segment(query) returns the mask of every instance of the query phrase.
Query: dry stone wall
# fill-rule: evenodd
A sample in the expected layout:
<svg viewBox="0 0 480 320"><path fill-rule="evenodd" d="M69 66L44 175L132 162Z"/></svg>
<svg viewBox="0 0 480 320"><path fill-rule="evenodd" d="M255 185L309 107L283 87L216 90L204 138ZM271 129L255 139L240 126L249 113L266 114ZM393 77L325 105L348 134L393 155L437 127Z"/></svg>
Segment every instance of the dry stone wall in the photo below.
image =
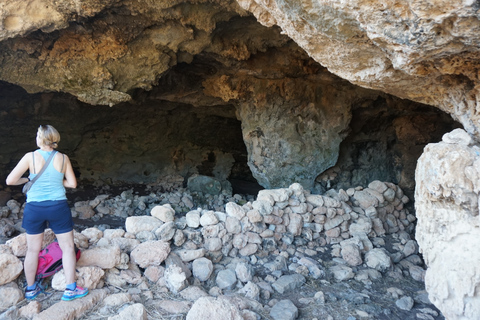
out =
<svg viewBox="0 0 480 320"><path fill-rule="evenodd" d="M194 319L204 312L203 305L227 304L219 309L222 314L233 308L232 312L252 316L267 313L276 320L276 314L289 313L288 319L295 319L298 315L297 307L289 300L278 301L269 306L259 305L260 296L267 299L275 292L282 294L301 288L309 278L324 282L328 273L337 282L355 279L369 283L388 273L400 277L404 274L420 282L424 281L424 272L416 243L409 235L413 232L415 218L404 206L409 200L396 184L374 181L366 188L358 187L318 196L304 190L298 182L286 188L259 191L258 197L247 202L237 195L223 200L224 205L215 210L195 208L185 191L183 201L176 206L167 203L144 206L146 198L129 200L124 193L117 200L131 207L142 207L146 215L134 215L135 209L128 212L124 228L115 229L92 227L75 233L75 243L83 251L77 266L78 284L93 290L82 305L70 311L77 314L103 297L110 288L124 288L134 286L144 301L152 300L151 285L163 288L170 293L187 297L181 308L188 318ZM45 310L14 307L23 299L22 290L18 286L22 258L25 254L26 239L23 233L0 245L0 292L12 291L13 300L2 300L2 307L13 314L26 313L44 320L52 313L60 312L61 304L56 304ZM74 215L82 215L88 206L98 215L105 215L107 197L100 196L88 203L80 203L72 208ZM104 302L103 309L105 313L111 308L127 303L131 312L145 312L144 305L137 305L131 295L122 298L118 292L114 306ZM18 229L22 210L16 200L10 200L5 213L17 212L16 219L8 214L3 219ZM398 292L397 307L409 311L413 305L413 299ZM53 276L51 286L60 292L65 286L65 274L61 271ZM384 238L390 235L397 239L393 251L386 251ZM229 291L244 299L243 304L235 303L228 296ZM44 240L45 244L51 242L55 235L48 229ZM176 209L191 207L185 215L176 214ZM203 287L202 293L193 293L195 285ZM329 256L333 264L318 257L323 254ZM258 275L260 269L267 275L264 282ZM111 210L110 215L119 214L118 210ZM315 299L324 300L322 292ZM229 267L220 267L227 262Z"/></svg>

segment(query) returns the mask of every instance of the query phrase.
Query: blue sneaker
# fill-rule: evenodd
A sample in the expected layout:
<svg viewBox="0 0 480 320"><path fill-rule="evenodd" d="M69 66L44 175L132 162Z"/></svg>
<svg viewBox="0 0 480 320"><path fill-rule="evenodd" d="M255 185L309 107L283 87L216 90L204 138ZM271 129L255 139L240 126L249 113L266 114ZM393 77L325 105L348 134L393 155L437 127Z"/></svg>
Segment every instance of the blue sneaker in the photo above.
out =
<svg viewBox="0 0 480 320"><path fill-rule="evenodd" d="M37 284L35 288L36 289L30 290L26 290L25 294L25 298L28 300L34 300L39 294L43 292L43 290L39 284Z"/></svg>
<svg viewBox="0 0 480 320"><path fill-rule="evenodd" d="M75 289L76 290L72 290L66 289L61 299L61 300L68 301L69 301L86 296L88 293L89 292L88 289L77 286Z"/></svg>

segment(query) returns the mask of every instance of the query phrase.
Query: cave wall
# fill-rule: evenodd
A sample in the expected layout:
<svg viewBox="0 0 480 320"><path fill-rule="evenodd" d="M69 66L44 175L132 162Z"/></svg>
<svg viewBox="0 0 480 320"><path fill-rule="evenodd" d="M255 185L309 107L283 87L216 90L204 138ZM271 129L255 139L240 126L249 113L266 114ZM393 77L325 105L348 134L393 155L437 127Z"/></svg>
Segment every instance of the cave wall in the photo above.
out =
<svg viewBox="0 0 480 320"><path fill-rule="evenodd" d="M36 148L35 141L36 130L39 124L52 124L58 129L61 135L59 150L69 154L78 179L90 184L119 183L153 184L169 177L181 177L186 178L195 173L212 176L222 179L240 177L253 180L246 164L247 153L241 135L240 123L236 118L233 106L195 108L185 104L166 101L150 100L134 105L127 103L111 108L104 106L93 106L80 102L73 96L66 94L45 93L41 94L29 94L17 86L3 83L0 86L0 99L2 106L0 134L2 138L1 143L0 160L2 176L6 176L23 154Z"/></svg>

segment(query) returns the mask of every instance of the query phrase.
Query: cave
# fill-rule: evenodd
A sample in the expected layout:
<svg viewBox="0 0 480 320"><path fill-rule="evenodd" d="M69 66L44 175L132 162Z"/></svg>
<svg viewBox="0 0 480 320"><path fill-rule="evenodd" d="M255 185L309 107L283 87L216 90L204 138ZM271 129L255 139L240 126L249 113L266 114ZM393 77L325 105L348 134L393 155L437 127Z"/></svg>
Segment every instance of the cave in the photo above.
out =
<svg viewBox="0 0 480 320"><path fill-rule="evenodd" d="M216 68L203 63L175 66L157 86L148 91L138 89L133 95L136 99L114 106L94 106L79 101L71 95L62 93L44 93L30 94L20 87L5 82L1 83L1 102L3 106L1 135L5 137L2 150L2 180L25 153L35 147L33 137L39 124L53 124L62 133L61 150L70 155L75 172L81 182L79 189L93 190L102 186L111 186L128 188L134 185L156 185L168 188L167 177L176 176L179 180L177 186L186 186L189 177L195 174L213 177L231 182L234 193L254 194L263 187L256 181L247 164L248 154L242 136L241 121L237 118L234 104L195 106L173 100L163 100L162 95L175 97L177 88L173 85L190 81L196 85L202 73ZM340 146L338 160L334 165L318 175L311 191L315 193L324 193L331 188L337 189L364 186L373 180L389 181L400 185L413 200L415 164L423 149L428 143L440 141L443 134L459 127L458 123L442 112L432 107L379 94L375 99L366 98L351 106L352 113L345 137ZM182 90L193 90L184 84ZM321 91L326 89L320 87L311 89Z"/></svg>
<svg viewBox="0 0 480 320"><path fill-rule="evenodd" d="M480 231L478 220L480 168L478 158L478 5L473 2L434 8L426 4L345 4L238 1L215 2L89 1L81 4L64 1L33 0L20 4L8 0L0 13L0 129L0 195L2 243L5 252L14 251L12 244L20 236L23 195L19 186L6 186L3 181L22 156L35 148L35 131L40 124L52 124L61 134L59 150L69 155L80 186L68 192L72 213L85 234L75 239L84 250L101 251L96 232L126 229L128 235L144 243L163 238L167 232L181 260L183 251L207 247L204 257L219 265L223 258L241 257L269 265L271 256L290 256L292 273L322 276L302 258L311 249L319 262L331 253L329 265L336 275L349 273L339 284L362 274L362 265L382 272L388 280L412 276L418 289L424 284L431 300L415 300L416 309L407 306L413 299L397 299L398 314L390 315L353 299L351 305L362 305L356 316L374 315L395 319L414 317L419 308L424 319L475 319L480 311L475 245ZM128 254L118 251L117 265L99 267L109 274L104 278L121 286L112 270L127 270L151 280L151 268L128 249ZM332 314L337 286L325 291L328 303L307 316L340 318L347 313ZM382 245L393 252L388 267L375 265L371 258ZM191 217L197 214L204 220L212 218L223 232L202 224L202 231L192 230ZM130 222L145 215L163 221L147 220L158 229L140 230ZM227 224L225 213L242 222L240 237L236 225ZM466 260L463 270L440 261ZM412 246L415 258L401 256ZM125 259L137 260L137 267L127 266ZM174 211L176 224L164 217ZM347 255L350 249L358 256L359 262ZM371 273L363 283L369 289ZM236 283L241 292L248 285ZM392 298L403 294L388 291ZM301 248L297 257L291 250ZM167 287L175 295L178 288ZM256 317L247 312L242 317Z"/></svg>

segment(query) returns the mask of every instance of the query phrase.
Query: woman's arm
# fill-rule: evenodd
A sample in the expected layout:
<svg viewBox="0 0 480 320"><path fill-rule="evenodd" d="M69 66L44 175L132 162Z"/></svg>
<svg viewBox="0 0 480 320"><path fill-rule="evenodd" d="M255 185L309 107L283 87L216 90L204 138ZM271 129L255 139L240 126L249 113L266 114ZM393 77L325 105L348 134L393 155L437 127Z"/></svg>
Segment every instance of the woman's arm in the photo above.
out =
<svg viewBox="0 0 480 320"><path fill-rule="evenodd" d="M7 185L18 185L23 184L29 181L29 179L24 177L22 179L22 175L29 169L29 161L31 158L31 153L26 153L22 158L16 166L7 177L6 182Z"/></svg>
<svg viewBox="0 0 480 320"><path fill-rule="evenodd" d="M76 188L77 186L77 182L71 163L68 157L68 156L65 155L65 164L66 166L64 178L65 176L65 178L63 182L64 187L69 188Z"/></svg>

